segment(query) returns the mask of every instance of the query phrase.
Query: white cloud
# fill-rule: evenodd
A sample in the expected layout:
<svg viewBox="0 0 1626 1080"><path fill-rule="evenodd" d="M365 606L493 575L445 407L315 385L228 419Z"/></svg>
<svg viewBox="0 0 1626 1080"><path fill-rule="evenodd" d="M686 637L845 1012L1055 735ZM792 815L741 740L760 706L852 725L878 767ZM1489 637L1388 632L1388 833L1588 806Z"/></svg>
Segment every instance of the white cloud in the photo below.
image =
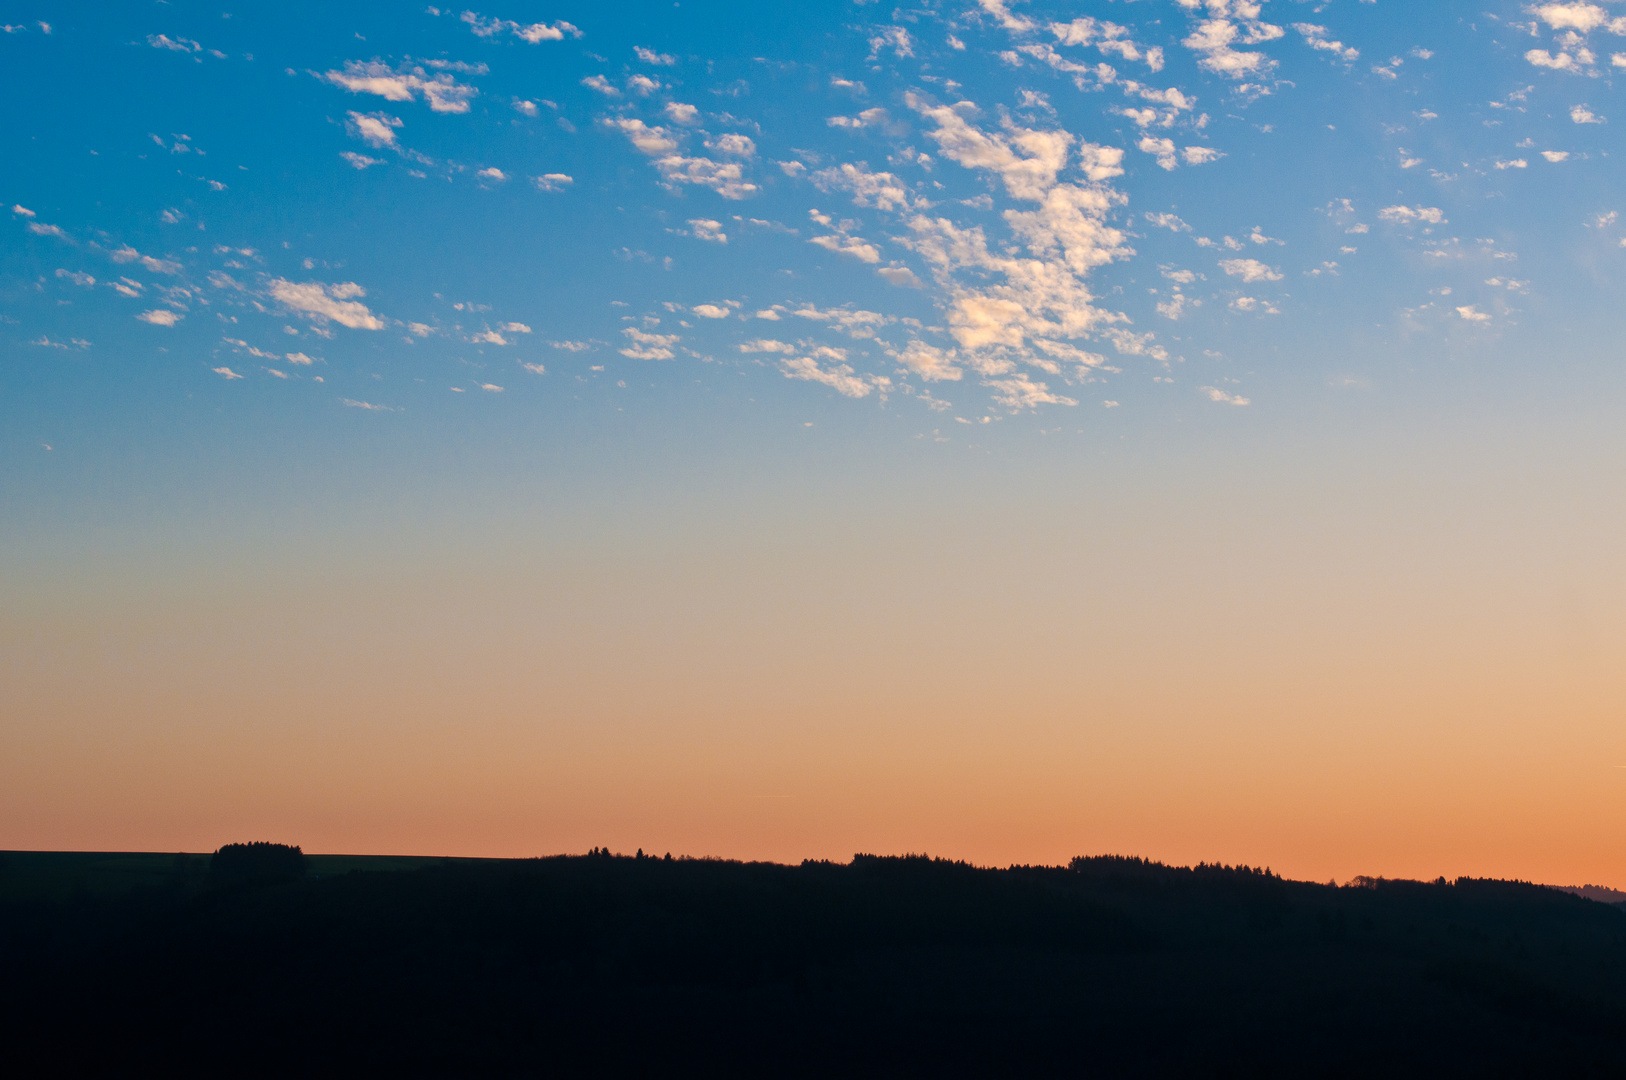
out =
<svg viewBox="0 0 1626 1080"><path fill-rule="evenodd" d="M592 75L581 79L579 84L597 91L609 97L621 97L621 92L602 75Z"/></svg>
<svg viewBox="0 0 1626 1080"><path fill-rule="evenodd" d="M1007 121L1001 134L989 133L968 122L962 112L970 103L953 108L929 105L913 94L905 96L909 106L938 125L928 133L948 159L968 168L989 170L1000 178L1010 196L1035 204L1033 210L1007 210L1002 218L1027 249L1026 258L1016 249L991 250L982 226L961 228L948 219L917 214L907 222L914 236L904 242L922 256L948 297L948 325L968 364L987 377L1011 372L1018 361L1033 362L1030 354L1011 353L1029 337L1055 339L1109 333L1110 324L1124 319L1098 308L1084 280L1093 268L1130 253L1123 233L1107 224L1108 213L1126 199L1102 183L1083 185L1057 182L1075 137L1065 130L1031 130Z"/></svg>
<svg viewBox="0 0 1626 1080"><path fill-rule="evenodd" d="M1084 142L1080 144L1080 166L1088 180L1099 183L1124 174L1121 164L1124 156L1123 148L1105 146Z"/></svg>
<svg viewBox="0 0 1626 1080"><path fill-rule="evenodd" d="M687 222L691 227L694 236L698 239L709 242L727 245L728 239L721 222L709 219L691 219Z"/></svg>
<svg viewBox="0 0 1626 1080"><path fill-rule="evenodd" d="M490 181L494 183L501 183L507 180L509 177L498 168L493 166L477 171L476 176L482 179Z"/></svg>
<svg viewBox="0 0 1626 1080"><path fill-rule="evenodd" d="M942 349L913 338L900 350L888 347L887 354L904 365L911 371L926 381L959 381L963 376L963 370L955 365L956 352L951 349Z"/></svg>
<svg viewBox="0 0 1626 1080"><path fill-rule="evenodd" d="M398 144L395 129L403 126L403 120L381 112L366 114L350 111L346 125L347 130L354 136L362 139L375 148L396 148Z"/></svg>
<svg viewBox="0 0 1626 1080"><path fill-rule="evenodd" d="M560 173L550 173L532 178L533 182L538 189L547 192L559 192L573 184L573 178L568 175Z"/></svg>
<svg viewBox="0 0 1626 1080"><path fill-rule="evenodd" d="M1544 49L1533 49L1525 52L1525 59L1534 66L1559 71L1578 73L1585 67L1594 63L1595 58L1591 52L1583 48L1572 54L1567 51L1561 51L1554 55Z"/></svg>
<svg viewBox="0 0 1626 1080"><path fill-rule="evenodd" d="M1280 27L1257 21L1258 4L1239 3L1236 14L1244 16L1245 22L1241 27L1223 17L1210 18L1200 23L1181 43L1200 56L1199 66L1215 74L1234 79L1264 75L1274 68L1275 62L1259 52L1240 51L1233 46L1240 44L1256 44L1282 37L1285 32ZM1211 12L1218 14L1227 13L1228 5L1211 5Z"/></svg>
<svg viewBox="0 0 1626 1080"><path fill-rule="evenodd" d="M1548 150L1541 152L1542 156L1550 163L1558 163L1566 161L1570 157L1570 153L1566 151L1554 151Z"/></svg>
<svg viewBox="0 0 1626 1080"><path fill-rule="evenodd" d="M413 101L420 93L433 111L447 113L465 113L469 111L470 101L479 92L475 87L457 83L453 76L444 72L429 77L422 67L402 65L398 70L376 61L348 61L343 71L328 71L323 77L329 82L355 93L370 93L397 102Z"/></svg>
<svg viewBox="0 0 1626 1080"><path fill-rule="evenodd" d="M852 192L854 205L887 210L907 209L915 204L916 198L910 191L905 181L890 172L872 172L865 163L845 164L813 173L811 179L821 191L843 190Z"/></svg>
<svg viewBox="0 0 1626 1080"><path fill-rule="evenodd" d="M22 216L28 218L34 218L38 215L34 211L15 203L11 210L14 215Z"/></svg>
<svg viewBox="0 0 1626 1080"><path fill-rule="evenodd" d="M743 199L756 192L758 187L744 179L743 166L738 162L719 162L703 157L689 157L674 152L680 144L672 131L662 127L650 127L639 119L618 117L604 120L605 126L621 131L639 151L654 158L653 164L662 177L663 185L673 189L685 184L708 187L728 199Z"/></svg>
<svg viewBox="0 0 1626 1080"><path fill-rule="evenodd" d="M853 257L864 263L874 264L880 262L880 252L878 248L859 237L838 234L812 237L808 242L837 254Z"/></svg>
<svg viewBox="0 0 1626 1080"><path fill-rule="evenodd" d="M733 313L728 307L706 303L695 306L691 309L693 313L701 317L711 319L726 319Z"/></svg>
<svg viewBox="0 0 1626 1080"><path fill-rule="evenodd" d="M645 63L658 66L674 66L677 62L677 58L669 54L659 53L641 46L634 46L634 52L638 59Z"/></svg>
<svg viewBox="0 0 1626 1080"><path fill-rule="evenodd" d="M537 23L525 25L509 20L485 18L471 11L463 11L460 20L469 25L475 35L487 38L507 33L533 44L545 41L558 41L568 35L577 38L582 36L580 31L570 23L561 20L550 24Z"/></svg>
<svg viewBox="0 0 1626 1080"><path fill-rule="evenodd" d="M1327 29L1322 26L1305 23L1294 23L1293 28L1301 34L1312 49L1328 52L1347 63L1351 63L1359 58L1359 50L1346 46L1341 42L1327 38Z"/></svg>
<svg viewBox="0 0 1626 1080"><path fill-rule="evenodd" d="M181 264L173 260L168 260L142 255L132 246L125 245L110 252L108 257L115 263L124 264L138 262L151 272L176 275L182 271Z"/></svg>
<svg viewBox="0 0 1626 1080"><path fill-rule="evenodd" d="M509 322L501 325L501 330L510 333L528 334L532 332L531 326L518 322Z"/></svg>
<svg viewBox="0 0 1626 1080"><path fill-rule="evenodd" d="M1201 307L1201 301L1177 292L1169 300L1156 304L1156 311L1164 317L1177 322L1187 312L1187 308Z"/></svg>
<svg viewBox="0 0 1626 1080"><path fill-rule="evenodd" d="M1203 386L1199 390L1208 396L1211 401L1239 406L1248 406L1251 400L1212 386Z"/></svg>
<svg viewBox="0 0 1626 1080"><path fill-rule="evenodd" d="M614 118L606 121L606 125L622 132L639 152L651 155L663 154L676 149L678 144L669 131L662 127L650 127L641 120L634 118Z"/></svg>
<svg viewBox="0 0 1626 1080"><path fill-rule="evenodd" d="M805 304L789 313L798 317L814 321L827 322L854 338L863 339L874 338L876 329L893 321L890 317L879 313L862 309L839 308L822 310L811 304ZM766 312L758 311L756 317L769 318ZM772 317L777 319L777 312Z"/></svg>
<svg viewBox="0 0 1626 1080"><path fill-rule="evenodd" d="M1095 368L1106 368L1106 370L1116 370L1106 366L1106 357L1100 354L1091 352L1060 342L1043 339L1036 339L1032 342L1039 350L1050 357L1077 365L1081 375Z"/></svg>
<svg viewBox="0 0 1626 1080"><path fill-rule="evenodd" d="M820 346L809 356L792 356L780 361L781 372L788 378L819 382L848 397L859 398L867 396L876 382L889 383L889 381L872 376L867 380L856 375L853 368L846 361L846 350ZM820 358L826 361L824 367L819 364Z"/></svg>
<svg viewBox="0 0 1626 1080"><path fill-rule="evenodd" d="M546 370L544 364L521 361L520 366L526 370L538 375L544 375Z"/></svg>
<svg viewBox="0 0 1626 1080"><path fill-rule="evenodd" d="M153 309L136 315L137 319L156 326L171 327L183 319L184 315L171 310L163 309Z"/></svg>
<svg viewBox="0 0 1626 1080"><path fill-rule="evenodd" d="M655 159L654 164L661 175L665 186L674 189L683 184L690 184L709 188L725 198L736 200L747 198L759 189L756 185L745 180L742 166L736 162L720 163L705 157L687 157L677 153Z"/></svg>
<svg viewBox="0 0 1626 1080"><path fill-rule="evenodd" d="M796 346L773 339L754 339L740 343L737 347L740 352L748 354L765 352L772 353L794 354L797 350Z"/></svg>
<svg viewBox="0 0 1626 1080"><path fill-rule="evenodd" d="M753 157L756 152L755 144L749 137L736 133L720 135L716 139L707 140L704 145L709 149L722 153L742 157Z"/></svg>
<svg viewBox="0 0 1626 1080"><path fill-rule="evenodd" d="M213 372L220 375L227 380L241 379L245 377L240 375L227 366L217 367L212 369Z"/></svg>
<svg viewBox="0 0 1626 1080"><path fill-rule="evenodd" d="M985 380L984 385L993 390L996 403L1013 411L1025 408L1033 408L1043 404L1055 404L1069 406L1077 406L1077 400L1050 392L1045 383L1033 381L1026 373L1017 372L1002 378Z"/></svg>
<svg viewBox="0 0 1626 1080"><path fill-rule="evenodd" d="M1187 165L1200 165L1215 161L1225 156L1222 152L1210 147L1196 146L1188 146L1181 151Z"/></svg>
<svg viewBox="0 0 1626 1080"><path fill-rule="evenodd" d="M993 16L1001 27L1014 33L1031 33L1037 25L1033 20L1012 14L1008 9L1006 0L979 0L980 6L987 12Z"/></svg>
<svg viewBox="0 0 1626 1080"><path fill-rule="evenodd" d="M200 44L193 40L182 38L172 39L163 34L148 35L147 41L149 45L155 48L184 53L200 52L202 48Z"/></svg>
<svg viewBox="0 0 1626 1080"><path fill-rule="evenodd" d="M1534 13L1551 28L1573 30L1585 35L1595 29L1603 28L1617 35L1626 35L1626 17L1611 18L1605 10L1595 4L1584 2L1542 4L1534 9Z"/></svg>
<svg viewBox="0 0 1626 1080"><path fill-rule="evenodd" d="M499 385L488 383L479 383L479 388L487 392L492 392L499 393L504 392L504 388Z"/></svg>
<svg viewBox="0 0 1626 1080"><path fill-rule="evenodd" d="M1066 163L1073 138L1070 133L1058 130L1031 130L1012 126L1006 135L991 134L971 125L954 107L930 105L911 92L905 99L911 108L937 124L936 129L927 133L941 148L944 155L965 167L985 169L999 175L1012 197L1038 201L1055 185L1057 176Z"/></svg>
<svg viewBox="0 0 1626 1080"><path fill-rule="evenodd" d="M515 100L513 103L513 108L522 114L529 117L536 117L539 113L538 107L534 102L527 100Z"/></svg>
<svg viewBox="0 0 1626 1080"><path fill-rule="evenodd" d="M862 111L853 117L841 116L835 116L827 118L827 126L854 129L862 129L872 127L886 123L889 119L887 111L881 107L873 107Z"/></svg>
<svg viewBox="0 0 1626 1080"><path fill-rule="evenodd" d="M369 411L380 411L392 412L400 410L393 407L348 398L340 398L341 402L344 406Z"/></svg>
<svg viewBox="0 0 1626 1080"><path fill-rule="evenodd" d="M359 170L364 170L370 166L387 163L382 159L375 158L352 151L342 151L339 156L345 160L353 167Z"/></svg>
<svg viewBox="0 0 1626 1080"><path fill-rule="evenodd" d="M483 344L489 344L501 346L509 344L499 332L489 329L473 334L469 339L470 343Z"/></svg>
<svg viewBox="0 0 1626 1080"><path fill-rule="evenodd" d="M627 327L622 331L631 340L632 344L618 351L629 358L651 360L671 360L674 355L670 348L680 340L680 336L675 334L667 335L647 333L632 327Z"/></svg>
<svg viewBox="0 0 1626 1080"><path fill-rule="evenodd" d="M64 240L68 239L66 232L58 226L51 224L45 224L30 220L26 225L28 231L36 235L51 236Z"/></svg>
<svg viewBox="0 0 1626 1080"><path fill-rule="evenodd" d="M896 57L902 58L913 57L913 41L907 30L900 26L880 27L877 34L869 39L871 49L870 58L874 59L882 49L891 49Z"/></svg>
<svg viewBox="0 0 1626 1080"><path fill-rule="evenodd" d="M1164 228L1177 232L1191 232L1191 227L1176 215L1169 213L1154 213L1148 212L1142 215L1148 223L1160 228Z"/></svg>
<svg viewBox="0 0 1626 1080"><path fill-rule="evenodd" d="M1117 55L1127 62L1144 61L1153 72L1160 71L1164 65L1162 47L1145 48L1126 37L1128 28L1109 22L1083 16L1068 23L1053 22L1047 26L1059 44L1067 46L1095 46L1102 54Z"/></svg>
<svg viewBox="0 0 1626 1080"><path fill-rule="evenodd" d="M697 124L699 120L699 111L695 105L672 101L666 105L664 111L669 118L677 123L689 125Z"/></svg>
<svg viewBox="0 0 1626 1080"><path fill-rule="evenodd" d="M293 352L285 354L286 360L293 364L303 366L310 366L315 362L312 358L302 352Z"/></svg>
<svg viewBox="0 0 1626 1080"><path fill-rule="evenodd" d="M1447 220L1439 208L1425 207L1408 207L1401 204L1381 209L1378 213L1379 218L1383 220L1398 223L1422 222L1433 225L1444 224Z"/></svg>
<svg viewBox="0 0 1626 1080"><path fill-rule="evenodd" d="M1579 104L1572 107L1569 114L1574 123L1581 124L1602 123L1603 119L1592 112L1586 104Z"/></svg>
<svg viewBox="0 0 1626 1080"><path fill-rule="evenodd" d="M640 74L635 74L628 79L626 84L629 91L641 97L646 97L661 89L661 83L647 76Z"/></svg>
<svg viewBox="0 0 1626 1080"><path fill-rule="evenodd" d="M65 269L56 269L55 274L56 278L69 280L75 285L83 287L93 287L96 283L96 279L88 273L69 271Z"/></svg>
<svg viewBox="0 0 1626 1080"><path fill-rule="evenodd" d="M1475 305L1459 306L1455 310L1462 319L1472 322L1487 322L1491 320L1491 315L1477 310Z"/></svg>
<svg viewBox="0 0 1626 1080"><path fill-rule="evenodd" d="M1254 259L1229 259L1219 261L1219 266L1227 275L1241 278L1246 284L1261 281L1282 281L1283 275L1264 263Z"/></svg>
<svg viewBox="0 0 1626 1080"><path fill-rule="evenodd" d="M365 289L354 283L338 283L329 285L318 282L297 283L278 278L269 280L267 287L271 296L288 308L322 325L330 320L352 329L381 330L386 325L354 297L365 296Z"/></svg>
<svg viewBox="0 0 1626 1080"><path fill-rule="evenodd" d="M1156 155L1158 165L1165 170L1171 171L1178 167L1176 146L1173 141L1167 138L1155 138L1148 135L1140 139L1137 145L1140 150L1146 153Z"/></svg>
<svg viewBox="0 0 1626 1080"><path fill-rule="evenodd" d="M884 267L878 267L876 273L895 286L914 288L923 288L924 284L914 272L909 267L899 264L895 264Z"/></svg>

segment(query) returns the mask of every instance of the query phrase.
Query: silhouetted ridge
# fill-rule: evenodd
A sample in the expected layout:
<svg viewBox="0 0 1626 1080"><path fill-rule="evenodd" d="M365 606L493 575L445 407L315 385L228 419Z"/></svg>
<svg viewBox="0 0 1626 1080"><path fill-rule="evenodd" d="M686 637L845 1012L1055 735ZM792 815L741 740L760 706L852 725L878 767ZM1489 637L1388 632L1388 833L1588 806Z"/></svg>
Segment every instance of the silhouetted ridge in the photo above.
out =
<svg viewBox="0 0 1626 1080"><path fill-rule="evenodd" d="M924 855L872 856L791 865L611 853L507 861L303 855L297 848L257 843L221 848L206 879L172 855L152 856L147 878L134 878L136 857L8 853L0 867L0 1042L16 1075L131 1073L139 1062L232 1062L234 1075L351 1072L417 1075L1128 1076L1626 1076L1626 912L1554 889L1512 881L1358 879L1344 886L1290 881L1267 869L1206 863L1184 868L1121 855L1081 857L1066 865L989 868ZM106 888L88 888L87 865L107 865ZM220 880L276 882L273 888L214 888Z"/></svg>
<svg viewBox="0 0 1626 1080"><path fill-rule="evenodd" d="M300 847L266 842L226 844L214 853L210 861L210 877L215 883L232 885L265 884L299 879L305 874L305 858Z"/></svg>

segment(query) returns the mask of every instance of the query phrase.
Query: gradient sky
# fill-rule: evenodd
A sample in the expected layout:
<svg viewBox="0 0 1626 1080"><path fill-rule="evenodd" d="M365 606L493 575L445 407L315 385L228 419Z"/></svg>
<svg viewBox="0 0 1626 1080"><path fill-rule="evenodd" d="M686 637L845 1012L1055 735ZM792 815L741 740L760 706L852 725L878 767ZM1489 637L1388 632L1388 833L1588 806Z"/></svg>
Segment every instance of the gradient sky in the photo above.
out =
<svg viewBox="0 0 1626 1080"><path fill-rule="evenodd" d="M1296 877L1491 875L1626 887L1626 437L1617 73L1626 78L1626 3L1166 0L1077 3L512 5L478 12L413 4L175 3L1 3L0 282L0 848L201 849L258 837L332 851L524 855L608 847L787 860L913 850L1002 864L1104 852L1265 864Z"/></svg>

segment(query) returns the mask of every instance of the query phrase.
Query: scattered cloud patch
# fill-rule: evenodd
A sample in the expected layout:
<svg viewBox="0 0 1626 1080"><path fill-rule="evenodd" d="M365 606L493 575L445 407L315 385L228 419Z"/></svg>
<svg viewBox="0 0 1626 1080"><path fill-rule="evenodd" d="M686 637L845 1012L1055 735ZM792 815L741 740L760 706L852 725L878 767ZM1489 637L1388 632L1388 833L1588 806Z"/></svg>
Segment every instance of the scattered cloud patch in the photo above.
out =
<svg viewBox="0 0 1626 1080"><path fill-rule="evenodd" d="M454 76L444 71L431 75L421 66L404 64L397 68L392 68L378 60L346 62L342 71L330 70L321 77L326 81L354 93L372 94L394 102L413 102L421 95L433 111L445 113L467 113L470 108L470 100L479 93L475 87L457 82Z"/></svg>
<svg viewBox="0 0 1626 1080"><path fill-rule="evenodd" d="M1271 267L1257 260L1236 258L1219 261L1219 266L1229 276L1237 277L1247 284L1262 281L1279 281L1283 279L1283 275Z"/></svg>
<svg viewBox="0 0 1626 1080"><path fill-rule="evenodd" d="M318 282L298 283L275 277L266 284L270 295L288 309L320 325L332 321L352 329L382 330L386 324L356 298L365 295L365 289L353 282L329 284Z"/></svg>
<svg viewBox="0 0 1626 1080"><path fill-rule="evenodd" d="M507 34L533 44L545 41L559 41L567 36L579 38L583 35L575 26L562 20L549 24L540 23L522 24L509 20L494 18L485 18L472 11L464 11L459 18L468 25L475 35L484 38L491 38Z"/></svg>
<svg viewBox="0 0 1626 1080"><path fill-rule="evenodd" d="M1213 386L1204 386L1199 389L1213 402L1238 406L1246 406L1252 403L1250 399Z"/></svg>
<svg viewBox="0 0 1626 1080"><path fill-rule="evenodd" d="M1378 215L1381 220L1397 223L1423 223L1431 225L1445 224L1447 220L1440 209L1436 207L1408 207L1401 204L1379 209Z"/></svg>

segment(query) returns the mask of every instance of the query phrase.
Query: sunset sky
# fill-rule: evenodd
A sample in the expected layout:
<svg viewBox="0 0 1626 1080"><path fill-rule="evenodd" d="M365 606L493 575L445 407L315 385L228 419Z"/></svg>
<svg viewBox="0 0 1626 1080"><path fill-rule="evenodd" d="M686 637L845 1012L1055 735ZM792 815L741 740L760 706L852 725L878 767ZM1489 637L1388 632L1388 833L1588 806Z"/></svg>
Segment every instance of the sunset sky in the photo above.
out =
<svg viewBox="0 0 1626 1080"><path fill-rule="evenodd" d="M1105 852L1268 865L1292 877L1485 875L1626 888L1626 197L1622 182L1626 3L1172 0L580 4L106 4L1 2L0 251L0 848L199 850L260 838L321 850L516 856L609 848L783 860L911 850L1004 865Z"/></svg>

